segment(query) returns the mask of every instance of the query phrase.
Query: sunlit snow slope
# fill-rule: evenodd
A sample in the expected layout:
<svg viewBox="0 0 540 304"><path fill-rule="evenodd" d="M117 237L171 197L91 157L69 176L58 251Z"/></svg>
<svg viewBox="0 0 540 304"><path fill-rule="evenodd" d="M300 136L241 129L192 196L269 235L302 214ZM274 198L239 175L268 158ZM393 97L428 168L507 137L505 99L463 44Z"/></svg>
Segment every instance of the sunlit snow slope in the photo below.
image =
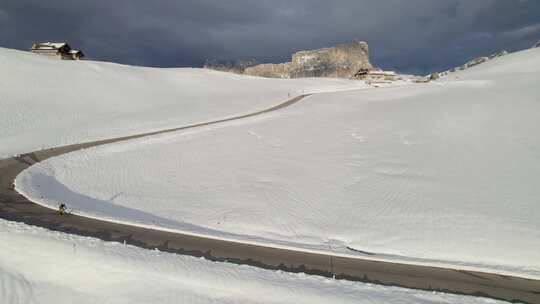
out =
<svg viewBox="0 0 540 304"><path fill-rule="evenodd" d="M289 108L263 116L225 125L112 145L55 158L25 171L17 180L17 188L37 202L55 208L60 201L68 202L76 213L110 220L211 235L218 237L316 250L325 250L347 254L358 254L345 247L376 253L365 257L480 269L540 278L540 97L540 49L533 49L499 58L433 83L393 88L384 88L315 95Z"/></svg>
<svg viewBox="0 0 540 304"><path fill-rule="evenodd" d="M30 53L0 48L0 158L49 147L134 134L167 128L171 128L259 110L272 106L302 93L339 90L366 86L356 81L329 79L277 80L242 76L200 69L168 69L146 68L91 61L61 61Z"/></svg>

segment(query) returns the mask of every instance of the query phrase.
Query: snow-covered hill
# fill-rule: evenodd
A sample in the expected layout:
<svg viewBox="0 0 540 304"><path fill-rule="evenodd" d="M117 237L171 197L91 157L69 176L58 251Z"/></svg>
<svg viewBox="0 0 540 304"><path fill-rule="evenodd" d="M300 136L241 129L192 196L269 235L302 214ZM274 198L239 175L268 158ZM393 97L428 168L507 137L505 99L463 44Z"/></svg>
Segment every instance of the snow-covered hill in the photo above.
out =
<svg viewBox="0 0 540 304"><path fill-rule="evenodd" d="M23 52L0 48L0 158L41 148L181 126L260 110L282 102L290 97L303 93L368 89L364 82L328 79L273 80L239 76L197 69L152 69L89 61L77 62L57 61ZM61 233L0 219L0 303L188 303L417 303L498 303L491 300L333 280L318 277L270 271L250 267L210 262L195 258L152 251ZM70 205L79 202L68 195L60 199ZM54 191L55 185L47 190Z"/></svg>
<svg viewBox="0 0 540 304"><path fill-rule="evenodd" d="M540 134L538 130L540 119L540 49L531 49L495 59L434 83L410 86L321 94L281 111L219 127L211 127L97 148L52 159L25 171L17 180L18 189L40 204L56 208L59 201L68 201L75 212L103 219L209 235L216 237L356 255L345 247L376 253L372 258L461 267L540 277L540 214L537 209L540 198Z"/></svg>
<svg viewBox="0 0 540 304"><path fill-rule="evenodd" d="M25 52L0 48L0 158L48 147L133 134L191 124L258 110L277 104L302 93L340 90L364 87L362 82L334 79L304 79L290 81L241 76L201 69L168 69L146 68L91 61L60 61Z"/></svg>

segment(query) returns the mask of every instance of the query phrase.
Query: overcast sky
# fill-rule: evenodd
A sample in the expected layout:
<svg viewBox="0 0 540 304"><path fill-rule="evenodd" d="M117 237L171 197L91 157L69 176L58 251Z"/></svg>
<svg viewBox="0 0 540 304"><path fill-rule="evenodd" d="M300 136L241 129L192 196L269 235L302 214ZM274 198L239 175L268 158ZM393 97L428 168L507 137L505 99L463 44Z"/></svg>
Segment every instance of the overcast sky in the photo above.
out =
<svg viewBox="0 0 540 304"><path fill-rule="evenodd" d="M0 47L28 49L34 41L68 41L72 47L82 49L89 58L137 65L167 67L201 66L206 59L230 60L243 59L255 59L262 62L288 62L292 53L299 50L319 48L357 39L369 42L372 64L385 68L412 73L425 73L458 65L471 58L489 54L503 49L516 50L530 47L540 39L540 0L270 0L177 0L173 1L119 0L0 0Z"/></svg>

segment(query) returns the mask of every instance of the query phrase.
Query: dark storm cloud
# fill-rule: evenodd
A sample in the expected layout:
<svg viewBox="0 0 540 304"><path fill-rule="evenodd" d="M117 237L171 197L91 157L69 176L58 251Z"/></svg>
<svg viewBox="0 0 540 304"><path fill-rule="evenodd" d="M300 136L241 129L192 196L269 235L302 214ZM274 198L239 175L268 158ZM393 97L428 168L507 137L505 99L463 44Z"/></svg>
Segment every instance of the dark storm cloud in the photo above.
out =
<svg viewBox="0 0 540 304"><path fill-rule="evenodd" d="M288 60L291 53L298 50L324 47L357 39L365 40L370 44L373 62L379 66L410 72L424 72L441 69L459 64L472 57L488 54L503 49L515 50L528 47L540 38L540 0L447 0L443 1L423 0L387 0L383 1L341 0L332 1L322 0L220 0L137 1L115 0L76 1L56 0L0 0L0 46L26 49L35 41L69 41L73 46L82 48L91 58L133 64L152 66L199 66L208 58L229 60L254 58L266 62L279 62Z"/></svg>

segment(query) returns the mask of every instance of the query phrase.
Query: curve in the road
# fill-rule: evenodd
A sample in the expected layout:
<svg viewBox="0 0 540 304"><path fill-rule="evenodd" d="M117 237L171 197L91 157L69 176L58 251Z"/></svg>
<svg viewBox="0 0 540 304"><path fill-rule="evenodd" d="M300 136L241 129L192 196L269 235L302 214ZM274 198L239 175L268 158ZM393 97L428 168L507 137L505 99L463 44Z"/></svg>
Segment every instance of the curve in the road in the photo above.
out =
<svg viewBox="0 0 540 304"><path fill-rule="evenodd" d="M270 108L257 112L219 120L166 130L48 149L0 160L0 217L63 232L95 237L107 241L118 241L146 248L201 257L211 260L251 265L268 269L277 269L293 272L301 272L335 278L411 288L487 297L513 302L540 303L540 281L517 277L482 272L369 260L300 251L193 236L97 220L75 215L61 216L54 210L35 204L17 192L13 186L14 180L19 173L33 164L55 156L86 148L153 135L216 124L246 118L278 110L298 102L309 95L302 95Z"/></svg>

